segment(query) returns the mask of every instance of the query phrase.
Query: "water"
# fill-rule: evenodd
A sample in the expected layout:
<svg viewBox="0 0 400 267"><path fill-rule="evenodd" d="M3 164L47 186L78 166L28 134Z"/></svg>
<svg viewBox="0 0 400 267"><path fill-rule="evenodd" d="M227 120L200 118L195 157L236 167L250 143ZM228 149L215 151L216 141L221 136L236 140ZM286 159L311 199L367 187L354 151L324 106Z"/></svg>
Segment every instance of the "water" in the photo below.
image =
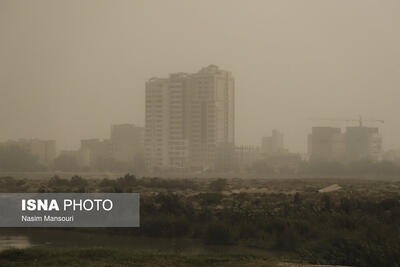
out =
<svg viewBox="0 0 400 267"><path fill-rule="evenodd" d="M0 251L1 251L12 248L24 249L29 247L32 246L32 245L28 237L26 236L17 236L19 235L14 236L4 235L5 236L0 236Z"/></svg>
<svg viewBox="0 0 400 267"><path fill-rule="evenodd" d="M83 229L79 230L71 229L33 228L4 228L0 230L0 251L11 248L18 248L22 249L34 246L45 247L89 248L92 247L118 248L127 248L139 251L161 252L174 253L182 253L190 255L205 253L239 253L264 254L265 250L235 246L208 246L203 244L200 240L184 238L177 238L173 239L165 238L155 238L131 235L129 234L117 234L110 232L95 231L88 229Z"/></svg>
<svg viewBox="0 0 400 267"><path fill-rule="evenodd" d="M32 228L4 228L0 230L0 251L11 248L28 248L32 246L65 247L101 247L124 248L129 248L141 250L174 251L190 250L199 247L200 243L198 240L188 239L178 239L156 238L143 237L139 236L117 234L100 231L82 230L82 231L66 229Z"/></svg>

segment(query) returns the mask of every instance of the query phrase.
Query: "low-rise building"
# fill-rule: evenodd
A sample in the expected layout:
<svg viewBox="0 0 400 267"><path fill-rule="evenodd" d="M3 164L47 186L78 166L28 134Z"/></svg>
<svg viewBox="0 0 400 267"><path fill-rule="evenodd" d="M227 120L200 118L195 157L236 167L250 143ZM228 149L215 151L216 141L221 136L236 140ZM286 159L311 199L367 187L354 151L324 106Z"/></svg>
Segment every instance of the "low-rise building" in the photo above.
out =
<svg viewBox="0 0 400 267"><path fill-rule="evenodd" d="M16 141L10 140L2 143L2 145L15 145L20 147L38 159L38 163L46 167L50 167L53 163L56 156L56 142L53 140L28 139L20 139Z"/></svg>
<svg viewBox="0 0 400 267"><path fill-rule="evenodd" d="M264 154L268 154L270 155L275 154L279 154L285 152L284 145L284 137L282 133L277 130L273 130L271 136L265 136L262 138L261 147L261 152Z"/></svg>
<svg viewBox="0 0 400 267"><path fill-rule="evenodd" d="M235 146L235 157L234 161L235 163L234 168L236 169L243 170L243 171L253 166L254 163L258 162L263 159L262 155L261 150L259 147L247 145L243 145L239 146Z"/></svg>

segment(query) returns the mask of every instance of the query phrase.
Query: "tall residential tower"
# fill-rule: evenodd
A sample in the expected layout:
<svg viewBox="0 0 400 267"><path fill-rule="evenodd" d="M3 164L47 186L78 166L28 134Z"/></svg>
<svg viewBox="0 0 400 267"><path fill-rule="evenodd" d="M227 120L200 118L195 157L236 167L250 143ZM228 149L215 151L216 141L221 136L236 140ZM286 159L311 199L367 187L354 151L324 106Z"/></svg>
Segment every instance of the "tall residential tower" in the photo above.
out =
<svg viewBox="0 0 400 267"><path fill-rule="evenodd" d="M172 74L167 78L151 78L146 84L145 142L146 154L146 165L149 170L162 169L179 170L199 170L216 169L225 170L230 169L232 163L234 151L234 80L230 72L220 70L216 65L210 65L193 74L183 73Z"/></svg>

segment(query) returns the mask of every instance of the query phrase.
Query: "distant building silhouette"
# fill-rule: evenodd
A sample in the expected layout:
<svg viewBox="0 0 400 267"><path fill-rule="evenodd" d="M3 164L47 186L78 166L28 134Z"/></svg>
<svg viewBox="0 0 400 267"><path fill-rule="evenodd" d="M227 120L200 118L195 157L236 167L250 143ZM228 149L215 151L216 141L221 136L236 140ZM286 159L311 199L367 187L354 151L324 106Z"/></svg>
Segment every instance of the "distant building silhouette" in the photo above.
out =
<svg viewBox="0 0 400 267"><path fill-rule="evenodd" d="M102 140L94 138L95 139L89 139L81 140L81 144L79 152L79 161L82 166L92 168L96 168L96 165L100 160L111 159L113 154L113 145L109 139Z"/></svg>
<svg viewBox="0 0 400 267"><path fill-rule="evenodd" d="M379 133L379 128L363 127L347 127L346 130L345 136L347 160L350 161L356 161L365 159L369 160L376 161L381 159L382 145L382 139Z"/></svg>
<svg viewBox="0 0 400 267"><path fill-rule="evenodd" d="M331 127L313 127L312 132L309 136L308 141L308 152L310 156L310 161L336 161L344 158L343 157L345 152L344 141L344 136L341 131L341 128Z"/></svg>
<svg viewBox="0 0 400 267"><path fill-rule="evenodd" d="M44 166L49 167L51 166L56 156L56 141L54 140L27 139L26 139L20 139L16 141L10 140L2 143L2 145L14 145L18 146L27 152L36 157L39 163Z"/></svg>
<svg viewBox="0 0 400 267"><path fill-rule="evenodd" d="M392 149L390 150L384 152L386 153L383 153L382 158L383 160L392 162L397 164L400 165L400 150L398 149Z"/></svg>
<svg viewBox="0 0 400 267"><path fill-rule="evenodd" d="M256 163L264 159L262 155L260 147L247 145L243 145L239 146L235 146L235 165L234 169L239 169L237 170L245 171L251 167Z"/></svg>
<svg viewBox="0 0 400 267"><path fill-rule="evenodd" d="M77 162L79 168L83 170L101 170L108 171L112 170L125 171L135 170L136 171L141 171L144 167L144 154L143 150L144 144L144 128L131 124L119 124L117 125L112 125L111 130L110 139L101 140L96 138L81 140L81 144L79 150L69 151L62 151L59 156L70 158Z"/></svg>
<svg viewBox="0 0 400 267"><path fill-rule="evenodd" d="M277 130L273 130L271 136L264 136L262 139L261 148L261 152L264 154L279 154L285 152L284 145L284 138L282 133Z"/></svg>
<svg viewBox="0 0 400 267"><path fill-rule="evenodd" d="M111 130L111 134L110 141L113 147L113 158L118 161L131 163L136 167L144 161L144 127L140 127L133 124L120 124L116 125L112 125Z"/></svg>
<svg viewBox="0 0 400 267"><path fill-rule="evenodd" d="M354 127L347 127L346 132L342 133L341 128L329 127L313 127L312 132L308 137L308 152L311 161L330 161L347 162L363 160L367 160L376 161L381 159L381 151L382 139L377 128L373 128L361 126Z"/></svg>

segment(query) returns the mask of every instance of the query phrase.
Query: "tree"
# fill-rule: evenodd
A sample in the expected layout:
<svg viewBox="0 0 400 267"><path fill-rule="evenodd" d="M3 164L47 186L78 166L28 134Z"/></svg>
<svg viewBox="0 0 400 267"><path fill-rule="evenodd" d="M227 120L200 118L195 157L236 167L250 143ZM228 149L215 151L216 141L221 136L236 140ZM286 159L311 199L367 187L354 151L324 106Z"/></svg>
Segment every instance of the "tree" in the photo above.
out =
<svg viewBox="0 0 400 267"><path fill-rule="evenodd" d="M77 175L75 175L73 176L72 177L70 181L71 186L78 187L84 187L88 185L88 181L83 178Z"/></svg>
<svg viewBox="0 0 400 267"><path fill-rule="evenodd" d="M233 240L233 237L232 232L227 225L220 223L212 223L208 226L205 237L205 242L208 244L223 245L227 244L231 244Z"/></svg>
<svg viewBox="0 0 400 267"><path fill-rule="evenodd" d="M224 190L226 188L227 184L227 180L225 179L220 178L210 183L209 188L212 191L216 192L220 192Z"/></svg>

